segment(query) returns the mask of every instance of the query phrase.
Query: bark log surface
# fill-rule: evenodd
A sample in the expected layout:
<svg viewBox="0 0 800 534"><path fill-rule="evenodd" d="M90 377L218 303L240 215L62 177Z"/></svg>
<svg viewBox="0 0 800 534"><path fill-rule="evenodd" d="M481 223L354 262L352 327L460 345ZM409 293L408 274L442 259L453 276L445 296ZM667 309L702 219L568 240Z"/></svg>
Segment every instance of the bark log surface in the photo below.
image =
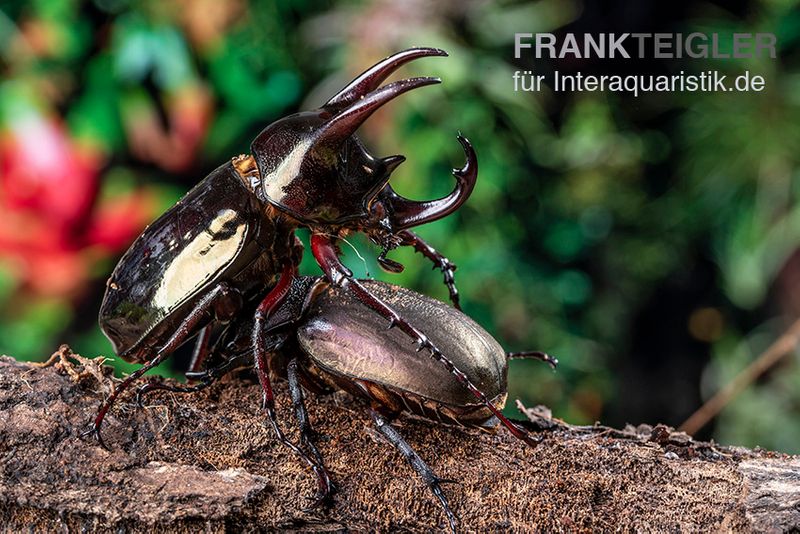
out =
<svg viewBox="0 0 800 534"><path fill-rule="evenodd" d="M320 532L341 531L435 531L447 526L439 505L397 452L379 438L360 404L346 395L307 398L311 419L320 435L319 444L339 488L331 508L307 509L315 488L313 476L291 453L275 441L261 414L259 387L247 379L233 376L196 395L154 394L143 409L137 409L130 394L124 394L105 421L104 437L113 450L107 452L91 440L79 438L113 383L106 368L83 358L60 360L50 367L35 367L0 356L0 529L44 531L207 532L243 530ZM699 443L664 426L620 429L571 427L528 412L542 444L528 448L502 430L494 433L435 425L422 420L401 417L396 426L440 477L459 481L444 487L464 531L561 531L592 530L777 532L800 528L800 459L786 455ZM280 382L276 387L279 414L289 435L295 439L287 390Z"/></svg>

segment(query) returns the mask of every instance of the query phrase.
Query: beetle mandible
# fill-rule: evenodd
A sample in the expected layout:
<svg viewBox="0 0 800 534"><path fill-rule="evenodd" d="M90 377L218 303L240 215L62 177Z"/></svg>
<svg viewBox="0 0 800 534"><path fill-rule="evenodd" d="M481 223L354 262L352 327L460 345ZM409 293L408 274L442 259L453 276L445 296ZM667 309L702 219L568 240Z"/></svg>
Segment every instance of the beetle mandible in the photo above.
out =
<svg viewBox="0 0 800 534"><path fill-rule="evenodd" d="M287 378L302 446L313 461L320 485L319 499L325 499L333 487L321 454L314 441L314 433L305 406L303 388L319 393L341 389L367 402L366 409L378 431L402 454L439 501L445 512L452 531L456 531L456 518L441 487L441 480L403 438L390 421L401 412L407 412L439 423L488 428L496 427L498 421L491 411L478 401L442 366L431 358L420 358L401 332L386 329L379 317L363 306L348 292L317 277L297 277L292 280L287 296L263 326L264 353L254 354L251 342L253 317L246 315L231 324L210 353L220 363L208 370L189 375L201 381L195 386L172 386L154 382L141 386L136 395L140 406L144 395L154 390L189 392L203 389L228 372L260 358L268 358L268 362L256 366L257 372L268 367ZM491 335L465 314L439 301L404 288L373 280L359 282L402 315L430 329L432 341L452 356L453 363L501 409L506 402L508 360L512 358L538 358L556 368L557 360L539 351L507 353Z"/></svg>
<svg viewBox="0 0 800 534"><path fill-rule="evenodd" d="M101 406L90 430L103 445L100 430L104 417L121 392L148 370L158 365L183 343L198 335L192 369L198 369L206 355L213 325L230 321L251 303L257 303L252 338L255 354L265 355L264 325L289 292L303 250L293 231L300 226L311 229L311 250L328 281L366 305L415 342L418 351L427 350L518 438L534 443L523 429L512 423L428 337L355 278L339 259L338 241L349 232L361 231L383 248L379 261L391 271L402 267L386 258L386 252L399 246L412 246L442 269L455 304L458 298L452 278L453 264L408 229L444 217L462 205L471 193L477 177L477 158L468 140L458 136L468 159L463 168L454 170L457 185L449 195L437 200L418 202L403 198L388 183L391 172L405 159L401 156L374 158L355 135L355 131L375 110L406 91L440 82L438 78L410 78L380 86L400 66L416 58L448 55L435 48L412 48L390 56L365 71L317 110L293 114L268 125L251 144L252 155L238 157L216 169L154 223L132 244L111 275L100 311L100 326L112 342L116 353L125 360L144 364L121 383ZM290 447L277 426L266 358L256 357L266 410L278 435Z"/></svg>

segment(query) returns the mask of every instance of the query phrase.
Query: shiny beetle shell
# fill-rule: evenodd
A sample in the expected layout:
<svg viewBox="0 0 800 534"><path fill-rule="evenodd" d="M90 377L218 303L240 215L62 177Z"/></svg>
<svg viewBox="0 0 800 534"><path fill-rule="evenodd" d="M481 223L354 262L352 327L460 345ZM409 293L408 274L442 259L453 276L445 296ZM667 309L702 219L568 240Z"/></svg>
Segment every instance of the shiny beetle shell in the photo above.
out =
<svg viewBox="0 0 800 534"><path fill-rule="evenodd" d="M447 417L461 422L487 420L492 415L456 379L447 368L423 352L417 352L414 344L398 329L387 329L387 322L339 288L331 287L313 299L297 332L298 343L313 365L332 378L335 384L361 396L376 397L379 402L436 419L440 407ZM507 392L507 360L505 351L493 337L465 314L439 301L400 287L377 281L363 281L369 290L410 320L426 325L430 338L472 382L485 393L495 406L503 407Z"/></svg>
<svg viewBox="0 0 800 534"><path fill-rule="evenodd" d="M264 254L265 250L282 247L288 250L289 234L283 239L276 239L276 228L271 220L263 216L263 206L246 186L232 164L228 162L215 170L145 230L121 259L109 280L99 316L100 326L112 342L116 353L127 361L144 361L150 356L196 305L198 299L220 282L230 282L243 294L253 293L274 284L279 268L271 264L288 254L280 249L277 254Z"/></svg>

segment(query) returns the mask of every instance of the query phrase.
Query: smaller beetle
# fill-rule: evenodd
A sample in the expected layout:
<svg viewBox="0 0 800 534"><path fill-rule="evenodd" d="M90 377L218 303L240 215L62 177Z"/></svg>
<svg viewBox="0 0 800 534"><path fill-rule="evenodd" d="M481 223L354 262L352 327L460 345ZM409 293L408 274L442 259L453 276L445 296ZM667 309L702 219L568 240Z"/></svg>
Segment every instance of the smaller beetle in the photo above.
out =
<svg viewBox="0 0 800 534"><path fill-rule="evenodd" d="M287 440L279 427L272 425L279 437L302 457L317 474L319 486L318 501L326 499L333 492L333 485L316 446L304 403L302 386L316 392L329 392L340 388L367 402L367 409L378 431L400 451L442 504L452 530L456 530L456 519L440 486L440 480L389 422L391 418L405 411L438 423L493 428L499 423L492 411L475 399L449 371L433 359L421 358L402 332L386 328L384 322L345 290L313 277L300 277L292 280L287 296L260 333L266 350L263 356L267 361L255 366L266 397L272 395L264 369L287 377L306 455ZM363 284L374 294L413 321L427 325L433 342L452 356L452 360L487 396L494 407L501 410L506 401L508 358L531 357L541 359L555 368L557 360L541 352L506 353L495 339L465 314L439 301L404 288L373 280L363 280ZM213 350L212 357L224 363L203 373L193 373L202 382L192 387L174 387L153 383L143 386L138 393L139 403L146 392L158 389L186 392L202 389L230 370L253 361L252 340L253 318L234 323L222 336Z"/></svg>

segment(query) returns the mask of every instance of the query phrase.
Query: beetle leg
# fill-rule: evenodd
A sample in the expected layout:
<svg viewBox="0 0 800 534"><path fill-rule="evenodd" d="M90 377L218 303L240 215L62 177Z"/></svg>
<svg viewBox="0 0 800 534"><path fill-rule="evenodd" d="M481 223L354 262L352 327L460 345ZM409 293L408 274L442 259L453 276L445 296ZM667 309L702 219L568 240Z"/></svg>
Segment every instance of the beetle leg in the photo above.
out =
<svg viewBox="0 0 800 534"><path fill-rule="evenodd" d="M321 496L321 501L327 500L336 489L330 478L324 465L324 461L322 456L314 441L315 433L310 423L304 401L304 396L303 391L298 379L297 368L297 359L293 358L289 363L287 367L287 375L290 392L301 436L301 442L311 453L320 468L321 473L326 477L327 493Z"/></svg>
<svg viewBox="0 0 800 534"><path fill-rule="evenodd" d="M559 363L558 359L546 353L539 351L524 351L522 352L507 352L506 356L508 360L517 359L536 359L548 364L555 371Z"/></svg>
<svg viewBox="0 0 800 534"><path fill-rule="evenodd" d="M188 373L195 373L200 371L209 352L209 347L212 330L211 326L209 324L199 332L188 371Z"/></svg>
<svg viewBox="0 0 800 534"><path fill-rule="evenodd" d="M151 382L142 386L137 390L136 397L136 401L139 406L143 408L144 396L153 391L162 390L177 393L190 393L200 391L206 388L230 372L237 368L249 363L252 358L251 353L246 353L230 358L217 367L201 372L190 371L186 373L188 379L199 382L190 386L182 386L168 385L158 382Z"/></svg>
<svg viewBox="0 0 800 534"><path fill-rule="evenodd" d="M177 348L181 346L200 324L213 318L215 308L224 300L229 300L226 304L241 302L241 295L224 284L220 284L200 301L174 333L158 352L155 357L150 360L123 380L111 393L101 406L90 429L83 433L82 436L93 434L102 448L109 449L102 439L100 431L104 418L120 394L124 391L136 380L149 370L157 366L173 353Z"/></svg>
<svg viewBox="0 0 800 534"><path fill-rule="evenodd" d="M290 292L292 279L297 275L296 266L288 264L284 268L278 283L261 302L256 310L253 334L253 347L255 355L255 367L262 390L262 406L279 441L300 457L313 471L317 477L318 487L316 500L321 500L332 492L330 478L322 465L317 463L286 437L278 423L275 408L274 395L269 376L269 367L268 356L274 348L267 345L266 340L266 323L269 317L280 305Z"/></svg>
<svg viewBox="0 0 800 534"><path fill-rule="evenodd" d="M454 275L457 266L453 263L414 232L407 230L403 230L396 235L402 239L401 245L406 246L412 246L414 250L422 255L434 263L434 268L440 269L444 276L444 282L448 289L451 301L456 309L461 309L459 299L459 294L455 284Z"/></svg>
<svg viewBox="0 0 800 534"><path fill-rule="evenodd" d="M440 502L446 514L452 532L455 533L457 526L457 519L450 508L446 497L440 485L443 480L436 476L430 468L404 439L399 433L386 419L373 409L369 409L370 415L378 431L403 455L414 470L418 473L429 488Z"/></svg>
<svg viewBox="0 0 800 534"><path fill-rule="evenodd" d="M430 352L432 357L443 364L458 381L466 388L504 424L514 436L534 446L539 443L527 431L512 422L502 414L500 410L491 403L484 393L475 386L463 372L459 369L420 331L362 285L352 276L352 272L341 263L338 257L339 252L334 241L330 236L321 234L313 234L311 238L311 244L313 255L331 283L351 292L358 300L388 320L390 328L397 327L417 343L419 351L426 349Z"/></svg>

